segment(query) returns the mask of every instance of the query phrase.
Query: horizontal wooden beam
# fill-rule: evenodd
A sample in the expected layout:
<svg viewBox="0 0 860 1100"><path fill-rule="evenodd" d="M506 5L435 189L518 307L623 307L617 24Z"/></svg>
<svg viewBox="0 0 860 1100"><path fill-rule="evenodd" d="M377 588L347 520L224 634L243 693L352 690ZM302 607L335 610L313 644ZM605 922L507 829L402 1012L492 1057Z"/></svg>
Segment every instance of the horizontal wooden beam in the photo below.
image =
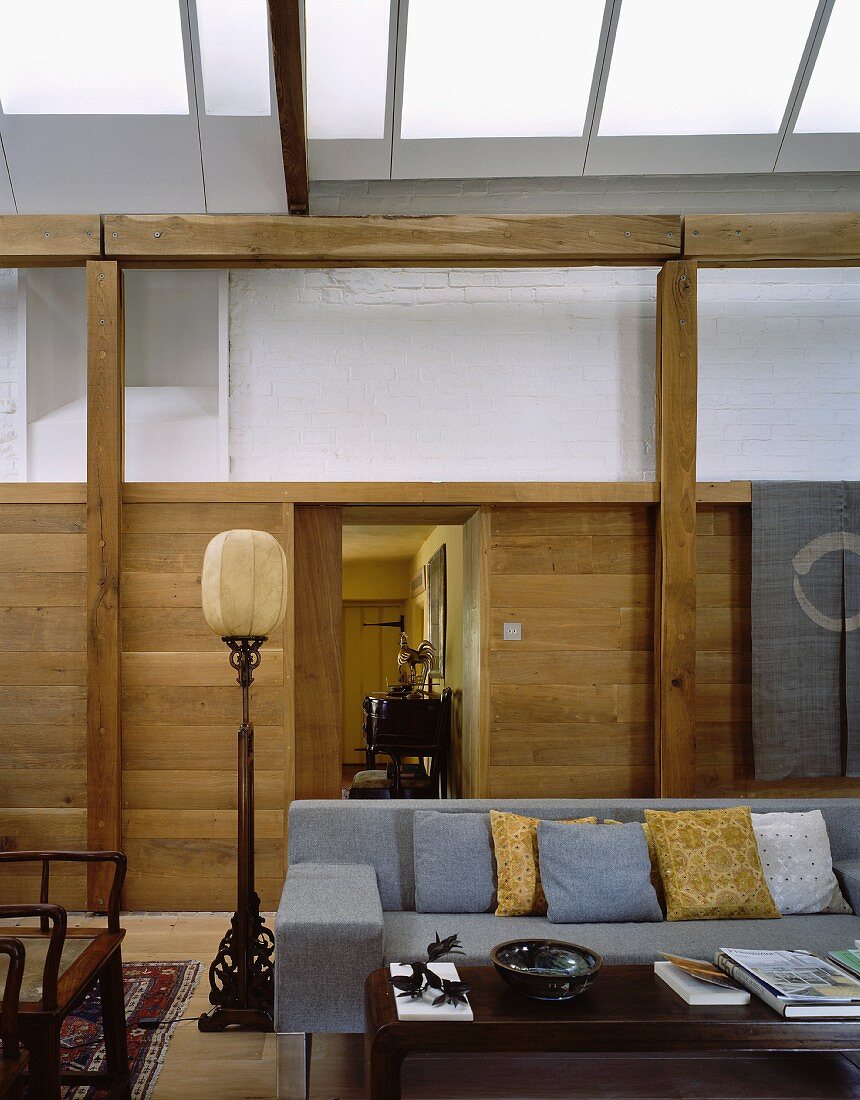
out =
<svg viewBox="0 0 860 1100"><path fill-rule="evenodd" d="M123 490L123 503L182 502L280 502L305 504L369 505L470 504L657 503L660 490L655 482L338 482L285 483L271 482L188 482L184 483L126 483Z"/></svg>
<svg viewBox="0 0 860 1100"><path fill-rule="evenodd" d="M132 503L181 501L292 502L351 504L350 521L364 524L389 521L376 508L387 505L405 509L414 504L451 504L464 509L484 503L656 503L660 495L654 482L568 483L531 482L513 483L331 483L224 482L213 483L127 483L124 488L124 501ZM86 485L79 483L35 483L0 483L0 504L86 503ZM725 482L698 482L697 503L751 503L751 482L742 480ZM420 509L412 510L409 517L421 515ZM457 493L456 501L446 494ZM398 521L405 522L405 511Z"/></svg>
<svg viewBox="0 0 860 1100"><path fill-rule="evenodd" d="M87 503L87 487L85 483L33 483L0 483L0 504L78 504Z"/></svg>
<svg viewBox="0 0 860 1100"><path fill-rule="evenodd" d="M130 261L199 261L213 265L252 263L272 266L485 265L489 266L566 265L594 262L650 264L679 256L681 241L680 216L587 215L516 217L445 216L423 217L318 217L295 219L285 216L159 215L111 215L104 218L105 256Z"/></svg>
<svg viewBox="0 0 860 1100"><path fill-rule="evenodd" d="M853 265L860 263L860 213L794 213L719 215L570 215L549 216L313 217L297 221L281 215L92 215L0 215L0 264L13 267L80 263L103 255L137 265L246 266L515 266L658 263L683 257L707 264L742 266Z"/></svg>
<svg viewBox="0 0 860 1100"><path fill-rule="evenodd" d="M696 488L696 497L697 503L706 504L751 504L751 481L729 481L727 482L698 482Z"/></svg>
<svg viewBox="0 0 860 1100"><path fill-rule="evenodd" d="M416 525L426 524L441 525L460 525L468 521L475 513L479 506L472 504L434 504L428 505L396 504L394 505L348 505L341 508L342 519L344 526L369 526L399 524Z"/></svg>
<svg viewBox="0 0 860 1100"><path fill-rule="evenodd" d="M706 262L747 263L761 263L769 261L793 261L836 265L860 259L860 213L798 213L726 215L688 215L684 223L684 256Z"/></svg>
<svg viewBox="0 0 860 1100"><path fill-rule="evenodd" d="M101 252L101 223L99 215L0 215L0 266L25 266L75 263L99 257Z"/></svg>

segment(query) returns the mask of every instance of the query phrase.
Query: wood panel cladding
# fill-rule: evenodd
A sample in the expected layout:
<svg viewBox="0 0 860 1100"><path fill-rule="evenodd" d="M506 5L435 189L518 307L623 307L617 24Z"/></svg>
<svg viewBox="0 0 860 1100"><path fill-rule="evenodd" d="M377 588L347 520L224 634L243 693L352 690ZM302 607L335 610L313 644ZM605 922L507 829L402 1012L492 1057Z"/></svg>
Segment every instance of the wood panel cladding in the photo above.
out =
<svg viewBox="0 0 860 1100"><path fill-rule="evenodd" d="M343 630L342 577L342 516L340 507L300 506L294 510L294 564L295 586L294 604L295 660L295 798L336 798L340 796L342 752Z"/></svg>
<svg viewBox="0 0 860 1100"><path fill-rule="evenodd" d="M233 909L235 898L235 863L237 730L241 715L240 694L224 643L209 629L202 614L200 576L205 545L219 531L239 527L266 530L284 541L284 505L268 503L126 504L123 509L123 570L121 580L123 764L123 844L130 863L124 904L131 909ZM256 786L258 821L256 844L257 886L265 908L275 907L284 879L285 729L283 630L266 642L251 691L251 716L255 724Z"/></svg>
<svg viewBox="0 0 860 1100"><path fill-rule="evenodd" d="M696 793L702 796L727 797L842 796L860 793L860 780L844 778L797 779L757 782L754 778L752 735L751 677L752 654L750 609L751 579L751 512L749 504L731 505L700 505L697 510L698 554Z"/></svg>
<svg viewBox="0 0 860 1100"><path fill-rule="evenodd" d="M490 797L639 797L651 795L654 779L653 714L654 507L649 505L607 505L586 504L542 507L490 507L488 545L489 634L488 689L489 792ZM522 641L504 641L503 622L522 622Z"/></svg>
<svg viewBox="0 0 860 1100"><path fill-rule="evenodd" d="M39 848L84 848L87 842L86 623L86 506L82 503L0 504L0 774L0 847L9 850ZM52 898L75 910L86 907L86 874L79 869L58 868L53 874ZM0 877L0 904L38 898L38 870L9 868Z"/></svg>

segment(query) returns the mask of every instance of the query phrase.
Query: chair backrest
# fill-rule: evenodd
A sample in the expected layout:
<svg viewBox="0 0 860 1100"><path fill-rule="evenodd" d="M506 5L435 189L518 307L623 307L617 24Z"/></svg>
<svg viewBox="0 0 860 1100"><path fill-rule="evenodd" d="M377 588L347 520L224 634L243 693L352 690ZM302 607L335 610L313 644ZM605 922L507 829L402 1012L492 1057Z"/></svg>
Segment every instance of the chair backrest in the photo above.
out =
<svg viewBox="0 0 860 1100"><path fill-rule="evenodd" d="M0 954L8 955L9 961L0 1014L0 1052L4 1059L17 1059L19 1055L18 1006L25 961L24 946L20 939L12 937L0 938Z"/></svg>
<svg viewBox="0 0 860 1100"><path fill-rule="evenodd" d="M452 688L447 688L442 692L435 732L434 748L426 754L431 757L430 782L431 787L435 787L439 781L440 774L445 766L450 748Z"/></svg>

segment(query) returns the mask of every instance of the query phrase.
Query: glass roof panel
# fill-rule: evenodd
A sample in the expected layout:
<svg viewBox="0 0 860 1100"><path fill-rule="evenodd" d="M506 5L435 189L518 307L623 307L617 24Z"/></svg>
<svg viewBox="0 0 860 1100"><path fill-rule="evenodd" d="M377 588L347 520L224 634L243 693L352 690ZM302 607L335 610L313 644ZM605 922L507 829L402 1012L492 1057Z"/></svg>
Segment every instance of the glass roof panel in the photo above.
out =
<svg viewBox="0 0 860 1100"><path fill-rule="evenodd" d="M3 3L0 18L0 103L6 114L116 115L121 114L188 114L189 108L179 0L33 0Z"/></svg>
<svg viewBox="0 0 860 1100"><path fill-rule="evenodd" d="M387 86L388 80L390 0L305 0L306 39L306 80L308 136L312 139L382 139L385 135Z"/></svg>
<svg viewBox="0 0 860 1100"><path fill-rule="evenodd" d="M817 0L623 0L599 126L599 136L649 135L778 134L817 8Z"/></svg>
<svg viewBox="0 0 860 1100"><path fill-rule="evenodd" d="M269 115L271 111L269 33L267 0L196 0L205 108L206 114L236 116Z"/></svg>
<svg viewBox="0 0 860 1100"><path fill-rule="evenodd" d="M860 4L855 0L837 0L828 24L794 129L798 133L860 133L860 68L858 64L858 50L860 46Z"/></svg>
<svg viewBox="0 0 860 1100"><path fill-rule="evenodd" d="M597 56L605 0L535 0L524 6L521 0L409 0L400 137L407 139L448 138L582 136Z"/></svg>

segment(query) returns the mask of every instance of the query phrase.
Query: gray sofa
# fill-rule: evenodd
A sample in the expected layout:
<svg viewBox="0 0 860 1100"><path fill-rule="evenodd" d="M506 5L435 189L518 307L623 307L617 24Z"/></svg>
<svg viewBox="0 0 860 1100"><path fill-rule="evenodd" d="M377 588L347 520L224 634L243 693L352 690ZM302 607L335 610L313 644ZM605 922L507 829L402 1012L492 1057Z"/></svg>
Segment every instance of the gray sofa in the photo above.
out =
<svg viewBox="0 0 860 1100"><path fill-rule="evenodd" d="M276 920L276 1030L280 1033L353 1032L363 1031L363 984L369 972L387 963L421 958L435 934L459 933L465 954L456 960L463 965L487 964L490 947L502 940L537 935L585 944L603 955L607 963L651 963L662 950L707 959L719 947L805 948L817 952L852 946L860 936L860 917L851 915L791 916L776 920L664 922L647 924L551 924L543 918L498 918L492 913L415 913L415 882L413 860L413 814L421 809L486 814L491 807L548 819L596 815L600 820L643 821L645 807L673 810L732 806L742 800L583 800L301 801L292 803L289 814L289 868ZM835 869L847 901L860 913L860 800L850 799L744 800L756 812L821 810L827 823Z"/></svg>

